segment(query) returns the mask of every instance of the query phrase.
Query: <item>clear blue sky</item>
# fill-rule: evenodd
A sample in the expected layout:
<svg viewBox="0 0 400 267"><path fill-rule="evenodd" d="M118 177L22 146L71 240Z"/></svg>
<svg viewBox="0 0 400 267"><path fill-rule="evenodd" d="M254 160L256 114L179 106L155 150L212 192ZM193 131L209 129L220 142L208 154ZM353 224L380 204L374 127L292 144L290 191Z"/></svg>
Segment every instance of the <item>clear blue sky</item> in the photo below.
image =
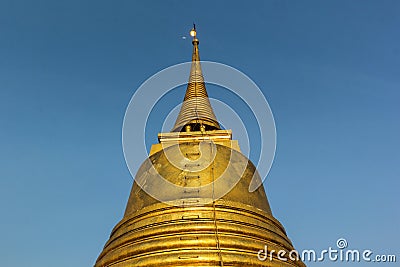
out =
<svg viewBox="0 0 400 267"><path fill-rule="evenodd" d="M132 182L123 157L121 142L121 127L126 106L138 86L156 72L171 65L189 60L191 55L190 39L183 40L194 21L198 24L201 58L232 65L250 76L264 92L275 115L278 139L276 159L265 184L274 215L283 223L296 249L326 249L342 236L347 239L351 248L370 249L377 253L395 253L400 261L399 246L400 126L399 122L400 106L400 1L394 1L239 1L81 1L37 1L3 0L0 4L0 251L1 265L9 267L32 266L49 267L92 266L113 228L122 217ZM341 266L345 263L315 263L308 266ZM148 131L156 133L161 126L153 122ZM151 142L157 141L155 135L149 137Z"/></svg>

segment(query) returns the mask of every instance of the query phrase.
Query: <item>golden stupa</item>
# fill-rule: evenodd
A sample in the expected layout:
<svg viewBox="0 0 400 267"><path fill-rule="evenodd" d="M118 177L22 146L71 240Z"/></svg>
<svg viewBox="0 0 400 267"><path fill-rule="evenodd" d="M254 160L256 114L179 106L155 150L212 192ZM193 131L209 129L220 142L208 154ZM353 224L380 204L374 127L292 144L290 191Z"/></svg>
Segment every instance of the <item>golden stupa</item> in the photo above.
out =
<svg viewBox="0 0 400 267"><path fill-rule="evenodd" d="M136 175L123 219L116 225L96 262L94 267L143 267L196 266L306 266L299 260L288 259L287 254L294 249L282 225L273 216L263 186L253 192L249 192L249 186L253 178L260 179L254 165L241 152L237 141L232 140L232 131L221 129L209 101L201 69L198 46L195 28L191 31L193 47L192 65L184 101L172 132L158 134L159 143L152 146L149 157L141 166ZM286 251L286 260L281 260L275 254L271 259L259 260L259 252L267 246L269 251Z"/></svg>

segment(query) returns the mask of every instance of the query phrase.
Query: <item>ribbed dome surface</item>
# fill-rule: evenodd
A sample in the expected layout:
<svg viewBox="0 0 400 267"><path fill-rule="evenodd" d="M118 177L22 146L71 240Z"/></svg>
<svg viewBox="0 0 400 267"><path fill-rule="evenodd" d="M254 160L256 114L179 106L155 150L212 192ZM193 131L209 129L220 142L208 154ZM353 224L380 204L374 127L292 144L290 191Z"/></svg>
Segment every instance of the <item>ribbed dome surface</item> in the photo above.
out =
<svg viewBox="0 0 400 267"><path fill-rule="evenodd" d="M257 180L259 177L254 166L246 157L228 147L209 143L187 142L167 148L153 155L144 162L137 173L131 192L124 217L121 222L117 224L96 263L95 267L113 266L117 267L138 266L142 267L159 266L267 266L305 266L301 261L281 261L276 258L272 261L260 261L256 254L267 245L269 249L291 251L293 247L282 226L272 215L263 186L250 193L248 189L254 174ZM152 193L156 192L165 203L158 201L142 189ZM175 153L177 148L185 158L181 158ZM217 196L227 191L221 199Z"/></svg>

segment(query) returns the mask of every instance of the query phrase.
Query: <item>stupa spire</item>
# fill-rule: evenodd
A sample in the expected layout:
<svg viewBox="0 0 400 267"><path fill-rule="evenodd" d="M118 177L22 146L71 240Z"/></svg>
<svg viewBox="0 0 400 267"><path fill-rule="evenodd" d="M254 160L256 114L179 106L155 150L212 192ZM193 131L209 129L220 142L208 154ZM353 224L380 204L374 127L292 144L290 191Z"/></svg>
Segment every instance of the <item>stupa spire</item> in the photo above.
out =
<svg viewBox="0 0 400 267"><path fill-rule="evenodd" d="M214 130L221 129L210 103L207 92L201 67L199 52L197 34L195 23L190 33L193 38L192 42L193 46L192 60L189 79L185 95L181 109L174 126L172 132L187 131Z"/></svg>

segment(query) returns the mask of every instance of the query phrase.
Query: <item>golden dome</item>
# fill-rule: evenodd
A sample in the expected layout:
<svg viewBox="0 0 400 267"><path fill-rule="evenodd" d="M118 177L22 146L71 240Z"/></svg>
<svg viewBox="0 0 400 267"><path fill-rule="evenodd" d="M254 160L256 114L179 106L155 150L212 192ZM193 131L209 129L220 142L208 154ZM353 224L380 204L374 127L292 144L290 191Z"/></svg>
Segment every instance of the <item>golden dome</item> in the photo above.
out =
<svg viewBox="0 0 400 267"><path fill-rule="evenodd" d="M123 219L116 225L96 262L94 267L173 267L194 266L198 267L209 266L277 266L281 267L306 266L299 260L284 260L277 258L278 254L270 260L263 261L259 259L259 252L268 246L268 251L284 251L286 255L294 249L283 227L273 216L259 175L254 165L241 153L237 141L233 140L231 130L221 130L210 104L201 72L198 50L198 41L194 27L193 42L194 47L191 73L183 105L172 132L159 134L159 143L152 146L149 156L141 166L136 175ZM251 183L262 184L257 190L250 192Z"/></svg>
<svg viewBox="0 0 400 267"><path fill-rule="evenodd" d="M241 153L229 147L209 142L187 142L173 145L150 156L141 166L135 178L124 217L113 230L109 239L96 263L95 267L156 266L306 266L299 261L295 262L274 260L261 262L256 255L265 245L276 251L283 250L289 253L293 247L283 227L272 215L263 186L250 193L248 189L254 174L256 179L260 179L253 164ZM186 170L174 165L168 151L178 148L187 158L188 163L203 155L208 155L212 149L217 150L211 163L207 157L198 164L208 166L192 172L186 162ZM161 183L158 174L173 185L177 185L174 190L165 190L165 184ZM160 192L163 202L157 200L145 192L142 188L149 192ZM213 200L213 194L216 195L228 189L228 193L221 198Z"/></svg>

